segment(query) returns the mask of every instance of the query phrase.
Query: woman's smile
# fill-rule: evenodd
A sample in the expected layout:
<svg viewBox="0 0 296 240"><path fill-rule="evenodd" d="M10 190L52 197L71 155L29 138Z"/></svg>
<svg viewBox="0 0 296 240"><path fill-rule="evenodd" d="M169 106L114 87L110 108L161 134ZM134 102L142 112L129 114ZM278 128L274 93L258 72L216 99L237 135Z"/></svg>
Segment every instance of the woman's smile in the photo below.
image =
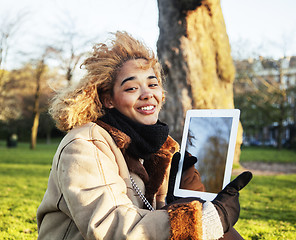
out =
<svg viewBox="0 0 296 240"><path fill-rule="evenodd" d="M141 113L146 114L152 114L154 113L156 108L154 107L156 106L149 105L147 106L145 106L138 108Z"/></svg>

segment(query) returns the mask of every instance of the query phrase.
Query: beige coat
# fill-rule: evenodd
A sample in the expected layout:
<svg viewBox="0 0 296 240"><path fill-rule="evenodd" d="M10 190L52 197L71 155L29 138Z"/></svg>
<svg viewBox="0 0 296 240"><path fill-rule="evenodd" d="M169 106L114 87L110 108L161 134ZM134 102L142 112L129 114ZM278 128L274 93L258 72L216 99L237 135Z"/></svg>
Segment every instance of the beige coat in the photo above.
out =
<svg viewBox="0 0 296 240"><path fill-rule="evenodd" d="M48 183L48 187L43 199L37 211L37 219L39 235L38 239L52 239L56 240L69 239L73 240L84 239L166 239L173 238L176 231L180 234L180 230L176 230L182 219L173 215L183 207L176 205L168 211L164 210L157 210L152 212L143 208L143 203L133 189L129 177L130 173L149 201L153 203L154 209L159 209L165 205L165 198L167 190L169 167L172 155L178 150L178 145L170 136L163 146L152 158L151 164L144 168L140 161L130 158L124 152L130 141L129 137L118 130L99 121L100 126L95 123L90 123L72 130L67 134L61 142L54 157ZM198 213L201 213L201 206L187 204L183 205ZM194 225L194 230L190 227L185 231L198 232L202 227ZM201 215L195 216L200 220Z"/></svg>

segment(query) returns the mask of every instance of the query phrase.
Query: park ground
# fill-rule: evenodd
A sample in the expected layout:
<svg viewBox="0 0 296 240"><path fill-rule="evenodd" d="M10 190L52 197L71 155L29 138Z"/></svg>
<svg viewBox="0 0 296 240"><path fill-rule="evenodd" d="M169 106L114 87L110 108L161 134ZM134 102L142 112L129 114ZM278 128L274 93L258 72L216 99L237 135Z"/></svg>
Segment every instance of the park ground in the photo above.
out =
<svg viewBox="0 0 296 240"><path fill-rule="evenodd" d="M233 177L246 170L250 170L254 175L252 180L240 193L241 211L240 218L235 227L246 240L267 239L271 240L280 239L291 240L296 239L296 207L295 203L296 195L296 151L290 150L283 150L279 151L269 148L243 148L241 156L241 166L236 166L233 172ZM7 149L4 141L0 141L0 239L37 239L36 211L41 201L47 186L47 181L51 166L51 162L59 141L50 144L38 143L36 150L29 150L29 143L19 143L17 148L13 148Z"/></svg>

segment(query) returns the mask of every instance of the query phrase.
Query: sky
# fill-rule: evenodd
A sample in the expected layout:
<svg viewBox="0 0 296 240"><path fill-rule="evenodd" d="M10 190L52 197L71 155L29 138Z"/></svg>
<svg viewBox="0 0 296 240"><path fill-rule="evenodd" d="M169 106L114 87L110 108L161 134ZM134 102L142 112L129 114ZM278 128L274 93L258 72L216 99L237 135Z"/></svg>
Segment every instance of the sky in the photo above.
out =
<svg viewBox="0 0 296 240"><path fill-rule="evenodd" d="M58 34L57 30L67 16L71 19L73 23L70 28L74 29L84 37L95 39L94 42L104 41L107 37L108 33L118 30L124 30L130 33L137 38L145 41L147 45L156 51L156 44L159 34L157 0L47 0L0 0L0 27L3 21L15 18L21 13L26 13L14 39L11 52L17 52L21 51L30 54L36 52L41 46L54 40ZM260 55L270 57L278 58L284 56L296 55L296 0L284 0L280 1L272 0L221 0L221 5L227 31L232 49L232 56L248 57ZM20 55L10 54L7 65L11 67L22 61Z"/></svg>
<svg viewBox="0 0 296 240"><path fill-rule="evenodd" d="M279 1L273 0L221 0L221 5L227 31L233 51L240 51L242 56L246 56L249 54L278 58L285 56L289 56L296 55L296 0L283 0ZM234 56L237 53L233 53Z"/></svg>

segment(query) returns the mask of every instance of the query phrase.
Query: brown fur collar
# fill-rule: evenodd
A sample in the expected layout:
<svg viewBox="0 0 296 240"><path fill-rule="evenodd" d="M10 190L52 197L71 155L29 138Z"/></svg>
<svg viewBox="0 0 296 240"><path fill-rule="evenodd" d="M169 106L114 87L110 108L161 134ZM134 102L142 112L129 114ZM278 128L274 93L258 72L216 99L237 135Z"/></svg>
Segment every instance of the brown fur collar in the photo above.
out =
<svg viewBox="0 0 296 240"><path fill-rule="evenodd" d="M117 129L102 121L98 120L96 123L107 131L111 136L115 142L117 146L121 149L126 149L130 143L131 141L130 137L121 131Z"/></svg>
<svg viewBox="0 0 296 240"><path fill-rule="evenodd" d="M145 186L145 196L150 203L152 202L155 194L156 193L163 182L167 168L168 168L171 162L172 157L175 152L179 150L179 146L169 135L166 141L161 148L161 149L151 156L151 159L144 162L144 166L149 176L149 181Z"/></svg>
<svg viewBox="0 0 296 240"><path fill-rule="evenodd" d="M145 185L145 196L150 203L152 203L155 194L163 182L165 175L165 173L171 161L172 157L175 152L179 150L179 144L169 136L166 141L160 149L156 153L152 155L150 160L145 161L143 166L139 160L140 159L135 159L127 154L125 150L126 150L131 141L130 137L124 133L117 129L99 120L98 119L97 124L104 128L112 137L116 144L122 151L125 157L126 162L128 167L130 171L138 175L143 181Z"/></svg>

